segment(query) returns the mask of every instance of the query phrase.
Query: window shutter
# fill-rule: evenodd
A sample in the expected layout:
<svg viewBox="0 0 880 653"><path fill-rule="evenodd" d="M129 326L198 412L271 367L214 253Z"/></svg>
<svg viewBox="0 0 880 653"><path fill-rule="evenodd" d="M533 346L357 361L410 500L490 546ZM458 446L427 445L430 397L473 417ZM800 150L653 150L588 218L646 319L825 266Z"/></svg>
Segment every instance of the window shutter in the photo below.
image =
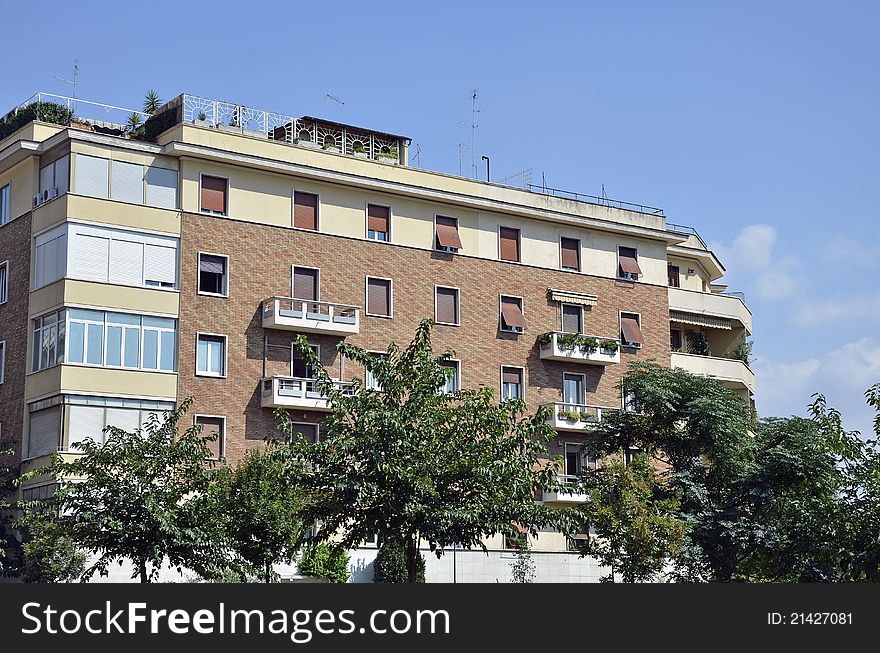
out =
<svg viewBox="0 0 880 653"><path fill-rule="evenodd" d="M293 294L294 298L315 301L319 301L318 290L318 270L306 268L294 267L294 273Z"/></svg>
<svg viewBox="0 0 880 653"><path fill-rule="evenodd" d="M76 244L73 265L73 273L76 278L92 281L107 282L108 278L109 256L109 238L77 233L76 238Z"/></svg>
<svg viewBox="0 0 880 653"><path fill-rule="evenodd" d="M438 287L436 290L436 318L438 322L450 324L458 324L458 314L457 305L458 291L455 289Z"/></svg>
<svg viewBox="0 0 880 653"><path fill-rule="evenodd" d="M642 272L637 260L637 252L635 249L626 247L619 247L619 264L620 270L624 273L628 273L634 275L641 275Z"/></svg>
<svg viewBox="0 0 880 653"><path fill-rule="evenodd" d="M318 196L312 193L298 192L294 192L294 226L300 228L313 230L317 230L317 216Z"/></svg>
<svg viewBox="0 0 880 653"><path fill-rule="evenodd" d="M72 449L71 445L91 438L100 444L104 439L102 431L105 425L104 407L72 405L67 408L70 420L68 440L68 449Z"/></svg>
<svg viewBox="0 0 880 653"><path fill-rule="evenodd" d="M501 260L512 261L520 261L519 242L519 238L520 230L501 226L499 233L500 241L500 256Z"/></svg>
<svg viewBox="0 0 880 653"><path fill-rule="evenodd" d="M225 215L227 204L227 190L228 184L226 179L211 176L203 175L201 179L201 211L208 211Z"/></svg>
<svg viewBox="0 0 880 653"><path fill-rule="evenodd" d="M501 307L502 319L504 327L509 329L514 328L518 328L525 329L526 325L520 302L518 299L507 297L501 297Z"/></svg>
<svg viewBox="0 0 880 653"><path fill-rule="evenodd" d="M142 242L135 242L114 239L110 241L110 252L109 279L110 283L139 286L143 285L144 259L144 246Z"/></svg>
<svg viewBox="0 0 880 653"><path fill-rule="evenodd" d="M35 457L57 451L60 444L61 422L61 406L57 406L30 413L30 422L28 452L28 457Z"/></svg>
<svg viewBox="0 0 880 653"><path fill-rule="evenodd" d="M203 437L216 435L217 437L214 441L206 443L211 451L212 457L219 458L223 455L223 422L222 418L212 417L196 417L197 423L203 425L200 434Z"/></svg>
<svg viewBox="0 0 880 653"><path fill-rule="evenodd" d="M562 331L568 333L581 333L582 329L581 309L579 307L571 305L562 305Z"/></svg>
<svg viewBox="0 0 880 653"><path fill-rule="evenodd" d="M627 343L642 345L643 341L643 336L638 321L633 318L622 317L620 321L623 338Z"/></svg>
<svg viewBox="0 0 880 653"><path fill-rule="evenodd" d="M178 171L151 166L147 168L146 177L146 203L151 206L162 208L173 209L177 208L177 197L178 175Z"/></svg>
<svg viewBox="0 0 880 653"><path fill-rule="evenodd" d="M389 208L370 204L368 207L368 229L374 231L387 233L389 230Z"/></svg>
<svg viewBox="0 0 880 653"><path fill-rule="evenodd" d="M145 248L144 263L144 279L150 281L169 284L176 287L177 271L177 251L175 247L167 247L150 244L146 244Z"/></svg>
<svg viewBox="0 0 880 653"><path fill-rule="evenodd" d="M440 216L436 216L436 230L437 242L439 246L457 249L463 249L458 230L458 222L455 218Z"/></svg>
<svg viewBox="0 0 880 653"><path fill-rule="evenodd" d="M508 383L521 384L521 370L516 368L508 368L506 367L502 369L502 383Z"/></svg>
<svg viewBox="0 0 880 653"><path fill-rule="evenodd" d="M576 270L580 270L580 243L579 239L563 238L561 239L562 267L566 269Z"/></svg>
<svg viewBox="0 0 880 653"><path fill-rule="evenodd" d="M130 433L137 431L140 427L140 410L136 408L106 408L106 425L116 427Z"/></svg>
<svg viewBox="0 0 880 653"><path fill-rule="evenodd" d="M76 159L76 183L75 190L76 194L102 198L107 198L109 194L109 159L77 154Z"/></svg>
<svg viewBox="0 0 880 653"><path fill-rule="evenodd" d="M306 439L312 442L317 442L318 426L317 424L292 424L293 432L302 434Z"/></svg>
<svg viewBox="0 0 880 653"><path fill-rule="evenodd" d="M390 315L390 282L386 280L376 279L368 279L367 312L377 315Z"/></svg>
<svg viewBox="0 0 880 653"><path fill-rule="evenodd" d="M144 204L144 165L113 160L111 164L111 199L138 204Z"/></svg>
<svg viewBox="0 0 880 653"><path fill-rule="evenodd" d="M41 193L50 188L54 187L54 173L55 167L53 162L44 166L40 169L39 180L39 189Z"/></svg>
<svg viewBox="0 0 880 653"><path fill-rule="evenodd" d="M54 165L55 169L54 174L54 184L56 188L58 188L59 195L67 193L69 189L69 169L70 155L65 155L55 161Z"/></svg>

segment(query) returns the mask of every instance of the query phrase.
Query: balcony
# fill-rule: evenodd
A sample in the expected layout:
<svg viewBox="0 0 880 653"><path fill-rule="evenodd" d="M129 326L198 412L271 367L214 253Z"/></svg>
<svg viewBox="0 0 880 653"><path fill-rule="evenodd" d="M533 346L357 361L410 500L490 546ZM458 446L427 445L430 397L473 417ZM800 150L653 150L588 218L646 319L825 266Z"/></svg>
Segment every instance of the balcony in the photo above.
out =
<svg viewBox="0 0 880 653"><path fill-rule="evenodd" d="M276 377L263 379L261 383L261 406L265 408L296 408L310 410L325 411L329 410L326 397L317 388L317 381L311 378L295 377ZM352 382L333 381L334 387L346 394L351 393Z"/></svg>
<svg viewBox="0 0 880 653"><path fill-rule="evenodd" d="M545 360L554 360L595 365L604 365L620 363L620 343L619 339L603 338L570 333L552 332L539 336L540 352L540 359Z"/></svg>
<svg viewBox="0 0 880 653"><path fill-rule="evenodd" d="M556 402L549 405L552 412L547 422L551 427L558 431L586 431L602 421L603 415L610 411L619 410L614 408L608 408L590 405Z"/></svg>
<svg viewBox="0 0 880 653"><path fill-rule="evenodd" d="M345 336L359 333L360 307L325 302L302 300L283 297L274 297L264 301L262 322L264 328L298 331L303 332Z"/></svg>
<svg viewBox="0 0 880 653"><path fill-rule="evenodd" d="M752 334L752 315L742 299L736 296L687 290L681 288L669 287L668 294L670 311L677 311L714 318L721 318L733 322L732 326L742 326L748 334Z"/></svg>
<svg viewBox="0 0 880 653"><path fill-rule="evenodd" d="M587 494L575 491L566 491L561 489L557 491L543 491L543 502L546 504L573 505L585 503L588 499ZM557 478L560 483L564 485L575 485L578 477L569 475L559 475Z"/></svg>
<svg viewBox="0 0 880 653"><path fill-rule="evenodd" d="M688 371L694 374L708 376L718 380L727 387L736 391L746 390L752 395L755 391L755 375L746 364L739 360L674 352L671 355L671 365Z"/></svg>

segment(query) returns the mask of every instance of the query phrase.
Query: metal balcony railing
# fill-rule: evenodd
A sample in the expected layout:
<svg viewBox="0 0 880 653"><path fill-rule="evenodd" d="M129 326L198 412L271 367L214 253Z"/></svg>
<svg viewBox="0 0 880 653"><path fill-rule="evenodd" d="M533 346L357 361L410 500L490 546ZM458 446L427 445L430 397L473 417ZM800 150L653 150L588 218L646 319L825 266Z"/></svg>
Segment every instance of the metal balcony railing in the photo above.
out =
<svg viewBox="0 0 880 653"><path fill-rule="evenodd" d="M661 208L604 197L585 194L549 187L542 185L528 184L527 186L530 191L556 197L586 202L594 204L627 210L635 211L657 216L663 216L665 211Z"/></svg>

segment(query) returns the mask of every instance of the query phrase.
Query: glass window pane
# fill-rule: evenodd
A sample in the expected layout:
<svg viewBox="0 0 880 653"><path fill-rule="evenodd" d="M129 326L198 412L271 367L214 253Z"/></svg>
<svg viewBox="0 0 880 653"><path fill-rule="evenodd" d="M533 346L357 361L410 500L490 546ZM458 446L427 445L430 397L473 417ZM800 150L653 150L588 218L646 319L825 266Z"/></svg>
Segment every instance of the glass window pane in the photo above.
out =
<svg viewBox="0 0 880 653"><path fill-rule="evenodd" d="M104 330L103 325L93 324L87 325L87 363L98 365L102 364L103 358L103 342Z"/></svg>
<svg viewBox="0 0 880 653"><path fill-rule="evenodd" d="M106 365L111 366L121 366L122 362L122 338L123 330L121 326L107 326L107 346Z"/></svg>
<svg viewBox="0 0 880 653"><path fill-rule="evenodd" d="M161 352L160 369L168 371L174 371L175 367L175 332L163 331L161 334Z"/></svg>
<svg viewBox="0 0 880 653"><path fill-rule="evenodd" d="M158 369L158 332L154 330L144 330L143 361L142 369Z"/></svg>
<svg viewBox="0 0 880 653"><path fill-rule="evenodd" d="M202 372L207 372L208 347L208 343L204 338L199 338L197 344L197 371Z"/></svg>
<svg viewBox="0 0 880 653"><path fill-rule="evenodd" d="M40 369L41 334L40 328L34 328L34 336L32 342L32 370L36 371Z"/></svg>
<svg viewBox="0 0 880 653"><path fill-rule="evenodd" d="M222 344L218 341L214 341L210 343L210 355L209 362L210 366L209 370L213 373L222 374Z"/></svg>
<svg viewBox="0 0 880 653"><path fill-rule="evenodd" d="M69 317L72 319L76 319L100 322L104 322L104 312L99 311L80 309L69 309Z"/></svg>
<svg viewBox="0 0 880 653"><path fill-rule="evenodd" d="M44 330L45 366L53 366L56 362L57 324L53 324L52 326Z"/></svg>
<svg viewBox="0 0 880 653"><path fill-rule="evenodd" d="M139 315L135 315L120 313L107 313L107 322L109 323L129 325L140 326L141 322L141 318Z"/></svg>
<svg viewBox="0 0 880 653"><path fill-rule="evenodd" d="M140 337L140 328L125 327L125 344L124 363L125 367L130 367L135 368L139 367Z"/></svg>
<svg viewBox="0 0 880 653"><path fill-rule="evenodd" d="M75 363L84 363L84 348L85 326L83 323L71 322L70 327L70 334L68 348L68 361Z"/></svg>
<svg viewBox="0 0 880 653"><path fill-rule="evenodd" d="M143 319L143 323L144 327L154 327L166 329L175 329L175 320L171 318L163 318L144 316Z"/></svg>

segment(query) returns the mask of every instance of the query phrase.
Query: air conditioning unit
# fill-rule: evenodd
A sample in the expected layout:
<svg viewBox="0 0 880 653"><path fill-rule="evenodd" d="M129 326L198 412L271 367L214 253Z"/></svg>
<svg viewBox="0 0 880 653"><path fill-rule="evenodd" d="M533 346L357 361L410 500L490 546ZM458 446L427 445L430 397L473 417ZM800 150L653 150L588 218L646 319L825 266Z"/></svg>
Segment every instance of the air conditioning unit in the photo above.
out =
<svg viewBox="0 0 880 653"><path fill-rule="evenodd" d="M59 189L57 187L53 187L49 189L48 188L49 198L49 199L53 199L58 197L59 193Z"/></svg>
<svg viewBox="0 0 880 653"><path fill-rule="evenodd" d="M42 193L39 193L33 196L33 207L37 207L41 205L43 201L42 198Z"/></svg>

